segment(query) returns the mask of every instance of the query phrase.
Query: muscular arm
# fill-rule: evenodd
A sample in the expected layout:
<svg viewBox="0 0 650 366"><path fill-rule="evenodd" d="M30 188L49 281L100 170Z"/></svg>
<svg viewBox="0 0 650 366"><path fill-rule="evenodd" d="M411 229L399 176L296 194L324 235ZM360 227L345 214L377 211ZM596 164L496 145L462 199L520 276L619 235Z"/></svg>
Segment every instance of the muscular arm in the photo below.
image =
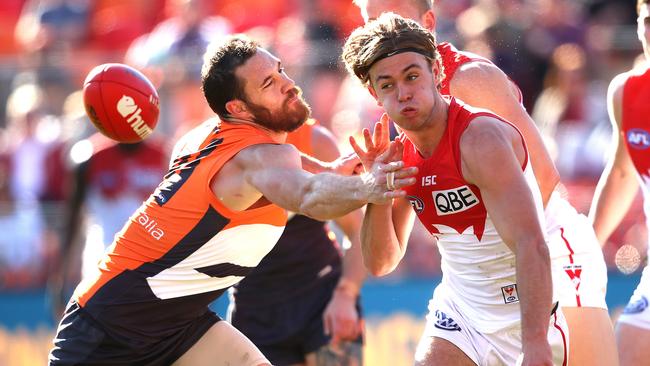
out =
<svg viewBox="0 0 650 366"><path fill-rule="evenodd" d="M544 144L541 136L534 122L525 109L519 102L519 92L517 88L500 69L493 65L483 62L472 62L462 65L451 80L450 91L453 96L457 97L470 105L491 110L515 125L524 135L535 175L542 194L544 204L546 204L559 180L559 174Z"/></svg>
<svg viewBox="0 0 650 366"><path fill-rule="evenodd" d="M629 208L638 190L639 183L637 178L635 169L625 145L625 135L621 132L623 87L626 79L626 74L621 74L612 80L608 92L608 110L613 129L612 142L616 148L612 152L607 165L601 176L596 189L589 214L594 226L595 232L601 244L604 244L620 222Z"/></svg>
<svg viewBox="0 0 650 366"><path fill-rule="evenodd" d="M263 196L270 201L288 210L321 220L327 220L340 216L360 207L369 202L383 203L394 197L404 196L405 192L398 189L394 191L386 191L386 172L399 169L404 163L398 162L387 164L381 161L376 164L372 172L359 176L346 177L328 173L311 174L303 170L300 155L293 145L260 144L245 148L228 161L211 181L211 187L216 196L228 207L233 210L245 210ZM412 179L396 179L397 188L413 183ZM402 176L415 174L401 169Z"/></svg>
<svg viewBox="0 0 650 366"><path fill-rule="evenodd" d="M550 348L547 341L548 322L551 309L552 292L549 254L531 190L527 184L521 168L525 153L521 140L516 131L509 126L488 117L480 117L471 123L461 138L460 143L463 175L467 181L479 187L486 209L500 236L516 255L516 266L517 282L521 308L523 351L526 357L541 358L550 360Z"/></svg>

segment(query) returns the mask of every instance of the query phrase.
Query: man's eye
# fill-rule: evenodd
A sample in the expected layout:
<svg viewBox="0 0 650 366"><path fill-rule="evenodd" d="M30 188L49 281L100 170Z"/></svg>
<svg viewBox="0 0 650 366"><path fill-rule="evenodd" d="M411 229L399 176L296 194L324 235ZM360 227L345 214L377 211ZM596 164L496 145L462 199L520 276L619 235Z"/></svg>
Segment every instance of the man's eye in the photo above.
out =
<svg viewBox="0 0 650 366"><path fill-rule="evenodd" d="M407 79L412 81L413 80L417 79L418 77L418 75L416 74L410 74L412 75L408 75L407 78Z"/></svg>
<svg viewBox="0 0 650 366"><path fill-rule="evenodd" d="M385 83L387 84L383 84L379 87L383 90L385 90L390 88L394 85L391 83Z"/></svg>

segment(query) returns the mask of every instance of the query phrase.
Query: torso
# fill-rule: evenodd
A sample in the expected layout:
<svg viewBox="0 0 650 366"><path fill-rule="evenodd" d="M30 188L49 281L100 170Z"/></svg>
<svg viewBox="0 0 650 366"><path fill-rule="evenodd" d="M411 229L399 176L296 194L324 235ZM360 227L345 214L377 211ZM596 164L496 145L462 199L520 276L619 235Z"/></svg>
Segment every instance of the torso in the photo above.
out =
<svg viewBox="0 0 650 366"><path fill-rule="evenodd" d="M323 281L337 280L341 272L341 252L334 235L326 223L301 215L294 215L287 223L284 232L278 242L271 251L249 275L234 287L233 292L237 307L258 307L282 301L292 300L297 295L308 289L321 285ZM294 145L302 152L311 156L315 156L314 148L311 143L314 124L307 123L288 135L287 142Z"/></svg>
<svg viewBox="0 0 650 366"><path fill-rule="evenodd" d="M409 199L419 219L431 234L437 237L442 260L443 282L456 295L458 306L474 321L477 328L486 331L502 328L519 321L519 307L516 289L515 255L501 239L491 221L483 202L479 188L467 182L462 175L459 141L463 133L471 121L479 116L486 115L499 119L488 111L473 109L451 98L446 129L439 144L429 158L424 159L405 136L400 136L404 143L404 160L407 166L415 166L419 168L416 184L405 188ZM527 181L535 195L540 217L542 213L541 195L527 160L522 168Z"/></svg>
<svg viewBox="0 0 650 366"><path fill-rule="evenodd" d="M253 127L227 124L209 120L184 137L185 147L179 151L163 181L154 192L130 218L99 264L99 271L77 287L73 299L109 333L155 339L166 336L165 331L183 326L208 311L207 306L230 286L236 283L252 270L271 249L281 235L287 218L286 211L274 205L238 212L227 209L215 196L209 185L211 179L227 161L244 148L259 143L273 143L265 133Z"/></svg>

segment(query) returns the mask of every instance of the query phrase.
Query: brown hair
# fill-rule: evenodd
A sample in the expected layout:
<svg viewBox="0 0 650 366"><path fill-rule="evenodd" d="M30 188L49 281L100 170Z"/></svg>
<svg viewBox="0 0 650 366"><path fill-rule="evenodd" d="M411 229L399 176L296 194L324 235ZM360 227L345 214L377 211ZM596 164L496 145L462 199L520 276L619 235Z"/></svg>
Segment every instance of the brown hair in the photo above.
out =
<svg viewBox="0 0 650 366"><path fill-rule="evenodd" d="M227 117L229 114L226 109L225 104L234 99L245 99L242 82L236 77L235 73L236 69L242 65L256 53L259 45L254 41L243 35L234 35L226 38L222 43L215 45L210 45L204 56L204 60L201 75L203 93L211 109L222 118Z"/></svg>
<svg viewBox="0 0 650 366"><path fill-rule="evenodd" d="M421 26L416 22L410 19L406 19L393 13L384 13L377 19L369 22L362 27L355 29L346 41L343 50L342 57L348 71L353 74L366 86L369 82L369 71L373 64L382 59L401 52L416 52L425 56L431 66L434 61L441 69L440 78L443 78L441 58L437 50L435 35Z"/></svg>

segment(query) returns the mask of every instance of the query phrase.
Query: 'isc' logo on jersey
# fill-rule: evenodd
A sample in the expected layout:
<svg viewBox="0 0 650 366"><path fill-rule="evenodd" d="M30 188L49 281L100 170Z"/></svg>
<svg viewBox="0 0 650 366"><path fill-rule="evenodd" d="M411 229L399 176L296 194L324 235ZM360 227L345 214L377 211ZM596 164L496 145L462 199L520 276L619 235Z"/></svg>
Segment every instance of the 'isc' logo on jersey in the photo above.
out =
<svg viewBox="0 0 650 366"><path fill-rule="evenodd" d="M439 191L433 191L432 194L438 216L449 215L464 211L474 206L479 203L478 199L467 185L447 190Z"/></svg>
<svg viewBox="0 0 650 366"><path fill-rule="evenodd" d="M634 128L636 129L631 129L626 133L627 140L630 146L635 149L644 150L650 147L650 133L642 129Z"/></svg>

